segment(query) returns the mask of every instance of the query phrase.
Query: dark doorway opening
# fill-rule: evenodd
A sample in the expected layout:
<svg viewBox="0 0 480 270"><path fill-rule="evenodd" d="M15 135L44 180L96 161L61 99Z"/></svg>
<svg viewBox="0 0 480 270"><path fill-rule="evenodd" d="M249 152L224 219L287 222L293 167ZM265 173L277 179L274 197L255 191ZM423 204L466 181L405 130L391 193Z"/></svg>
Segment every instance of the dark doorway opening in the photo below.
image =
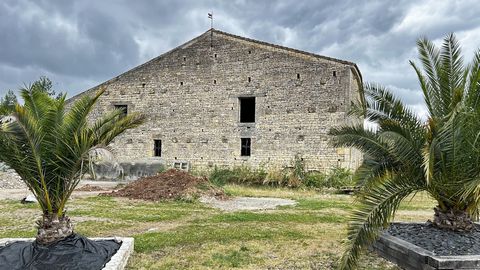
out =
<svg viewBox="0 0 480 270"><path fill-rule="evenodd" d="M254 123L255 121L255 97L247 97L243 98L239 98L240 104L240 122L243 123Z"/></svg>
<svg viewBox="0 0 480 270"><path fill-rule="evenodd" d="M162 141L160 140L154 140L154 156L159 157L161 157L162 147Z"/></svg>

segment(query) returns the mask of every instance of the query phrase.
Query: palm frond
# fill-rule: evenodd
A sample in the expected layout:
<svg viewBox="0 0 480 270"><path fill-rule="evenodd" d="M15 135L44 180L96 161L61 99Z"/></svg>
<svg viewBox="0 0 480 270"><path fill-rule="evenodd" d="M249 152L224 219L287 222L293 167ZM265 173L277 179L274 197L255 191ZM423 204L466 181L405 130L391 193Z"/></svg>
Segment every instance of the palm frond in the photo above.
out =
<svg viewBox="0 0 480 270"><path fill-rule="evenodd" d="M5 123L0 126L0 161L4 162L18 173L39 202L41 208L44 213L60 216L64 214L64 207L86 168L82 164L88 160L89 150L100 145L106 145L122 132L140 125L145 121L145 117L140 114L133 113L125 117L120 117L118 112L110 113L93 125L89 124L88 117L103 92L101 89L94 97L85 96L71 106L70 110L65 110L65 94L57 99L52 98L46 92L28 88L21 90L21 94L25 101L24 105L17 104L13 116L15 120L10 123Z"/></svg>
<svg viewBox="0 0 480 270"><path fill-rule="evenodd" d="M404 175L398 175L384 180L381 185L371 189L367 193L361 194L359 202L359 207L353 212L348 225L348 236L347 249L342 257L340 269L345 270L357 269L356 264L362 250L371 245L378 236L381 229L385 228L392 219L402 200L413 193L423 190L423 187L414 181L402 181L400 178Z"/></svg>
<svg viewBox="0 0 480 270"><path fill-rule="evenodd" d="M379 139L377 135L374 131L365 130L362 124L351 126L346 126L333 128L329 131L329 135L332 135L332 138L331 142L334 147L353 147L358 149L369 156L388 159L389 158L388 145L381 141Z"/></svg>
<svg viewBox="0 0 480 270"><path fill-rule="evenodd" d="M361 126L346 126L333 128L330 133L336 137L332 141L333 146L355 147L364 153L364 161L353 177L362 186L357 197L360 207L353 215L349 227L349 244L342 260L342 269L353 269L361 250L369 245L393 216L400 202L409 194L424 190L436 200L440 209L449 211L454 209L460 212L466 211L473 217L479 217L480 195L480 51L476 52L473 60L468 66L464 65L459 44L454 35L450 34L444 40L440 50L430 41L425 38L417 40L417 46L422 69L410 60L410 64L416 72L429 114L425 124L386 88L376 84L368 84L364 86L365 103L364 118L377 124L377 130L364 131Z"/></svg>
<svg viewBox="0 0 480 270"><path fill-rule="evenodd" d="M453 108L462 99L460 98L455 99L454 96L462 97L464 93L455 93L459 91L463 91L464 79L463 73L464 73L463 59L461 55L461 50L458 42L452 32L443 40L442 48L440 53L440 57L441 73L439 77L440 82L439 83L441 90L443 100L451 100L450 108Z"/></svg>

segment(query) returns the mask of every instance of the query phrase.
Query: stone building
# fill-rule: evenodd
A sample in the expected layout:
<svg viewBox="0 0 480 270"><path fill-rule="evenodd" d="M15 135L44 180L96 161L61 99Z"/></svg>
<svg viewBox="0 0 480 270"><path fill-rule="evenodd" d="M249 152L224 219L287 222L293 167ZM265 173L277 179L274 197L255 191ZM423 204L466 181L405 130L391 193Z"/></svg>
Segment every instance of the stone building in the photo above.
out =
<svg viewBox="0 0 480 270"><path fill-rule="evenodd" d="M92 94L101 87L105 87L106 91L97 104L92 117L115 108L125 109L126 113L141 112L148 115L148 122L140 127L129 131L117 138L111 146L119 160L158 159L164 161L167 165L181 167L234 166L239 165L273 167L290 166L296 154L303 159L308 169L322 170L336 166L357 167L362 155L352 149L338 149L330 146L328 132L331 127L350 121L360 121L348 117L346 113L352 103L358 100L362 79L358 67L353 63L238 36L213 29L210 30L178 47L70 99L74 101L83 95Z"/></svg>

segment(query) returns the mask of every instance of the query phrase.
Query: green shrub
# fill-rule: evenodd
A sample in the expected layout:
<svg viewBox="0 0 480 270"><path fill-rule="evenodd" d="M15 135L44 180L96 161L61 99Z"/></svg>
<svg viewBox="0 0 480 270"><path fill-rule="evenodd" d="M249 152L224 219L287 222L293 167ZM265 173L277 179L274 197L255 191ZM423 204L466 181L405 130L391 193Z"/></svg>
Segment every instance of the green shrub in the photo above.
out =
<svg viewBox="0 0 480 270"><path fill-rule="evenodd" d="M319 172L310 172L306 174L305 179L303 182L304 186L308 187L317 188L321 188L325 186L325 184L327 176L326 174Z"/></svg>
<svg viewBox="0 0 480 270"><path fill-rule="evenodd" d="M280 169L271 169L273 170L269 170L267 174L263 183L263 185L272 186L284 186L287 181L287 177L284 171Z"/></svg>
<svg viewBox="0 0 480 270"><path fill-rule="evenodd" d="M339 188L347 186L353 186L354 184L352 177L352 173L349 169L338 167L333 167L327 175L324 182L324 187L331 188Z"/></svg>
<svg viewBox="0 0 480 270"><path fill-rule="evenodd" d="M327 174L319 172L311 172L307 173L303 182L304 186L308 187L319 188L339 188L347 186L355 186L352 177L352 172L348 169L339 167L335 167L330 170Z"/></svg>
<svg viewBox="0 0 480 270"><path fill-rule="evenodd" d="M336 167L330 170L327 174L319 172L307 172L305 169L305 164L302 158L296 156L292 163L292 167L281 169L271 169L267 171L262 168L255 169L245 166L234 167L233 169L215 167L209 176L210 182L218 186L222 186L229 183L238 184L261 186L288 187L295 188L301 187L322 188L340 188L346 186L353 186L352 174L350 170L344 168Z"/></svg>
<svg viewBox="0 0 480 270"><path fill-rule="evenodd" d="M267 172L262 168L254 169L244 166L236 167L232 169L220 169L216 167L215 168L210 175L209 179L214 185L222 186L228 183L242 184L251 185L263 185L267 176Z"/></svg>
<svg viewBox="0 0 480 270"><path fill-rule="evenodd" d="M220 169L217 167L216 166L209 176L209 181L213 184L218 186L222 186L229 182L229 180L233 178L234 177L233 172L232 170L228 169Z"/></svg>

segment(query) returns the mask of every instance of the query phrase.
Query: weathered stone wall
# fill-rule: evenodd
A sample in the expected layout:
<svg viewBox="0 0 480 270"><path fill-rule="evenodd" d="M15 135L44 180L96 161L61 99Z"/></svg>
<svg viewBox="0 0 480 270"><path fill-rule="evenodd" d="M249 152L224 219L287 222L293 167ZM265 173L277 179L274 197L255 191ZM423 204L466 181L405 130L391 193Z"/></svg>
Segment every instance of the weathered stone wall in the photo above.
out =
<svg viewBox="0 0 480 270"><path fill-rule="evenodd" d="M357 100L360 76L352 63L330 59L242 38L214 30L210 31L175 49L103 84L106 89L105 94L100 98L93 117L112 109L117 104L128 104L128 112L141 112L148 115L148 123L128 132L116 139L112 146L119 159L133 159L153 157L154 138L162 140L162 157L168 165L176 161L189 161L193 166L238 165L277 167L289 166L295 155L303 157L309 169L322 170L335 166L356 167L361 155L348 149L336 149L329 146L328 129L348 121L346 113L352 100ZM239 123L240 110L239 97L256 97L256 123ZM251 157L241 157L241 140L244 136L252 139ZM98 88L94 88L83 94L91 94Z"/></svg>

